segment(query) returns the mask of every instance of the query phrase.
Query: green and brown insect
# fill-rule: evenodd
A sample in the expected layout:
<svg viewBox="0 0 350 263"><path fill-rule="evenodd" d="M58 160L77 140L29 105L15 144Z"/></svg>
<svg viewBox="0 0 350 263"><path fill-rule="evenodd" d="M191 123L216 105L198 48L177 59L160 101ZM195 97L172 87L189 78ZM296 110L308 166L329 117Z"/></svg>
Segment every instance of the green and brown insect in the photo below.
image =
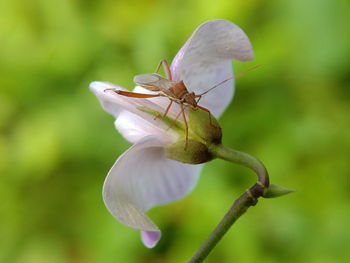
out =
<svg viewBox="0 0 350 263"><path fill-rule="evenodd" d="M148 90L158 92L160 93L155 94L148 94L124 91L120 90L112 90L118 94L129 97L142 98L167 97L170 101L163 115L165 117L174 102L180 105L181 109L179 115L182 114L185 126L186 136L186 146L188 141L188 125L186 117L184 110L186 106L190 106L194 109L198 108L205 111L209 113L209 122L213 127L217 127L212 123L210 110L202 106L198 105L198 103L203 95L207 93L217 87L229 80L235 77L230 77L215 85L206 91L200 94L196 94L193 92L189 92L183 80L177 81L173 81L171 72L170 68L166 60L162 60L157 67L156 73L136 75L134 78L134 82L138 85ZM160 68L163 64L167 77L166 79L157 73ZM236 78L241 75L258 67L259 65L250 69L235 76Z"/></svg>

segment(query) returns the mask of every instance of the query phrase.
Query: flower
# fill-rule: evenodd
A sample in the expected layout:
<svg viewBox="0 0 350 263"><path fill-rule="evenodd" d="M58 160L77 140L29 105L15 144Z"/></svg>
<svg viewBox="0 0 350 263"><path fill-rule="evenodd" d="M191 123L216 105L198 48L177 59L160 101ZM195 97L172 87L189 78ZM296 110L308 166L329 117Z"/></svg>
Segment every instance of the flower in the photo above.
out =
<svg viewBox="0 0 350 263"><path fill-rule="evenodd" d="M122 89L121 87L105 82L91 82L90 88L100 101L105 110L116 117L115 125L118 131L129 141L134 145L119 157L109 172L103 186L103 199L108 210L114 217L127 226L140 230L143 243L148 247L154 247L160 238L160 229L146 216L146 211L155 206L168 203L182 198L192 190L198 179L201 166L180 162L166 158L166 147L177 142L181 136L175 129L169 129L169 125L161 118L154 118L150 111L163 113L169 102L168 98L163 97L151 98L133 98L119 95L110 89ZM173 59L170 69L174 80L178 81L183 80L189 91L198 94L206 91L223 80L232 77L232 59L244 61L251 60L253 56L250 42L246 35L237 25L225 20L210 20L199 26ZM214 116L218 117L224 110L232 99L233 93L233 80L229 80L203 97L200 101L200 105L209 109ZM175 102L167 115L174 119L181 110ZM149 93L151 92L140 87L135 87L135 92Z"/></svg>

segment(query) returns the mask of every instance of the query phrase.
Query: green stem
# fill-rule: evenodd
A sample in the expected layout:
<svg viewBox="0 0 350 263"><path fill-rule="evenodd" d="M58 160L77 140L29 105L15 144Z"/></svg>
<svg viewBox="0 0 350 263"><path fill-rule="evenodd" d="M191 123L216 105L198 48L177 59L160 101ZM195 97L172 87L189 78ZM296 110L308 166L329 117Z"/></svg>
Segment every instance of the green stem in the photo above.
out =
<svg viewBox="0 0 350 263"><path fill-rule="evenodd" d="M216 227L188 262L191 263L198 263L203 261L222 238L238 218L245 213L250 206L254 206L257 202L257 199L262 196L264 192L269 186L269 179L267 171L263 164L256 158L248 154L224 147L223 145L211 145L209 148L210 152L215 156L222 159L245 166L253 170L256 174L258 178L257 182L237 199L234 202L228 211Z"/></svg>

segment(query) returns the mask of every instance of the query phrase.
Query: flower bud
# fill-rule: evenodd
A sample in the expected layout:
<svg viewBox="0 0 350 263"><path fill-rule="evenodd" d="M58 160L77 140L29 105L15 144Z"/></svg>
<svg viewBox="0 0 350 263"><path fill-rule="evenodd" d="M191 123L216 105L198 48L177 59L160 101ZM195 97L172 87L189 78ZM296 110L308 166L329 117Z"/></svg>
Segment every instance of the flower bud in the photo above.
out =
<svg viewBox="0 0 350 263"><path fill-rule="evenodd" d="M289 194L295 192L296 192L296 190L286 187L278 185L272 184L271 183L269 187L263 195L264 198L274 198Z"/></svg>
<svg viewBox="0 0 350 263"><path fill-rule="evenodd" d="M208 147L212 144L219 144L221 141L221 129L216 119L212 115L205 111L201 109L197 108L193 109L191 107L188 111L188 139L183 139L186 135L184 130L180 131L181 135L181 139L175 143L170 145L171 146L166 147L166 156L167 158L186 163L194 164L198 164L206 162L211 160L214 158Z"/></svg>

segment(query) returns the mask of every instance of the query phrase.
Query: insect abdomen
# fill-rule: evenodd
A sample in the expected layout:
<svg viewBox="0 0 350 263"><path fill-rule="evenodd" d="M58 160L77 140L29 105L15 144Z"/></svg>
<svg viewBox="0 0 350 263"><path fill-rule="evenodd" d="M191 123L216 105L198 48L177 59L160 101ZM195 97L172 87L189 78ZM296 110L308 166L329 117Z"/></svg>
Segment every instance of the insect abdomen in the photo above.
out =
<svg viewBox="0 0 350 263"><path fill-rule="evenodd" d="M169 90L176 99L183 99L186 94L188 94L188 90L187 89L183 82L184 81L180 81L180 82L175 83Z"/></svg>

